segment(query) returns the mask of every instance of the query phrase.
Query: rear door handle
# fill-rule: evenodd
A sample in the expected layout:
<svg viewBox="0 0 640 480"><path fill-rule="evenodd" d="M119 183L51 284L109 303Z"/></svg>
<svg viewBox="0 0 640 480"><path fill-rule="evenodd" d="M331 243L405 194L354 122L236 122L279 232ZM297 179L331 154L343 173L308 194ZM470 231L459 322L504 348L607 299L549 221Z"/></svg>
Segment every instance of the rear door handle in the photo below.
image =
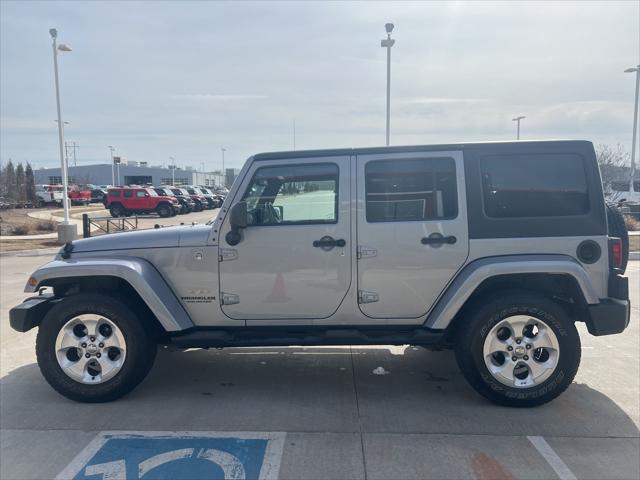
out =
<svg viewBox="0 0 640 480"><path fill-rule="evenodd" d="M434 233L426 237L421 238L421 243L425 245L433 245L452 244L456 243L457 239L455 236L451 235L445 237L438 233Z"/></svg>
<svg viewBox="0 0 640 480"><path fill-rule="evenodd" d="M320 248L324 250L330 250L335 247L343 247L346 245L346 241L343 239L334 239L330 236L325 236L320 239L313 242L313 247Z"/></svg>

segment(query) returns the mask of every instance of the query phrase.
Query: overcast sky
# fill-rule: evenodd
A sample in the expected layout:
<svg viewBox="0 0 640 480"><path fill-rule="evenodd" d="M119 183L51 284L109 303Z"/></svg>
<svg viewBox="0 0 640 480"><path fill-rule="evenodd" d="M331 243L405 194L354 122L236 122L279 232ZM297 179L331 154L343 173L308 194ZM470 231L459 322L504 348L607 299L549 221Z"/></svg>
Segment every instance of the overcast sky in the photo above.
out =
<svg viewBox="0 0 640 480"><path fill-rule="evenodd" d="M29 161L36 167L58 165L55 97L49 28L57 27L60 41L71 45L74 52L59 55L63 118L70 123L65 138L80 145L78 164L108 162L110 144L126 159L161 164L173 155L180 166L220 168L220 147L227 148L226 165L240 167L248 156L256 152L293 149L292 125L295 118L297 149L384 145L386 53L380 46L385 22L394 22L392 58L392 145L514 139L515 127L512 116L527 115L522 124L522 139L559 138L589 139L595 142L631 144L634 77L622 70L640 63L640 2L503 3L295 3L151 2L19 2L1 0L0 82L1 160Z"/></svg>

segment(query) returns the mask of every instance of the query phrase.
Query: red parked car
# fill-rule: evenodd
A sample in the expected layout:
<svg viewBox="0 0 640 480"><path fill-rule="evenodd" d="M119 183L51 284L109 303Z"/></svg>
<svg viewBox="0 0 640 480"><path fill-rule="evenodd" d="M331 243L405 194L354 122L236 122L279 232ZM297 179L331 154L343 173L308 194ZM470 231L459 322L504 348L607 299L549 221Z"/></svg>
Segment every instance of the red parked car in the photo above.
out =
<svg viewBox="0 0 640 480"><path fill-rule="evenodd" d="M70 185L68 188L68 197L72 205L80 205L85 206L91 204L91 191L80 187L76 185Z"/></svg>
<svg viewBox="0 0 640 480"><path fill-rule="evenodd" d="M168 217L176 215L179 211L181 207L176 197L170 196L159 196L152 188L134 187L118 187L116 188L109 188L105 206L109 209L112 217L117 217L128 216L134 214L156 213L161 217Z"/></svg>

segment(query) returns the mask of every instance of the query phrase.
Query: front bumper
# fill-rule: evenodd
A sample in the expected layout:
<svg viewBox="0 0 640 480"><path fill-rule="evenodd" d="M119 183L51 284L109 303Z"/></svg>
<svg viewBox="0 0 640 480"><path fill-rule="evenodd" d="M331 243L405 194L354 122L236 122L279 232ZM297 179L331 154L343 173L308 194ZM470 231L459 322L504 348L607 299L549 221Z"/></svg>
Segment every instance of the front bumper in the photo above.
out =
<svg viewBox="0 0 640 480"><path fill-rule="evenodd" d="M629 323L630 319L630 301L612 298L607 299L602 299L599 304L589 305L588 310L589 315L586 322L589 333L595 336L600 336L620 333L625 330Z"/></svg>
<svg viewBox="0 0 640 480"><path fill-rule="evenodd" d="M9 313L10 321L10 326L15 330L21 332L25 332L33 328L38 325L51 307L55 298L52 293L45 295L41 295L28 298L22 303L11 309Z"/></svg>

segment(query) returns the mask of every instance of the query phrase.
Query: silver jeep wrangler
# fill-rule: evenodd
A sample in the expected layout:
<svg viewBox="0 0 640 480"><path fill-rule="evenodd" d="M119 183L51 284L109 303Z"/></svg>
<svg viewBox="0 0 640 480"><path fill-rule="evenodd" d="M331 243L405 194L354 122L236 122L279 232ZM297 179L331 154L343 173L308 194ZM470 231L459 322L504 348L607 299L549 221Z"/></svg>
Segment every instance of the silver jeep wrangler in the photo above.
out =
<svg viewBox="0 0 640 480"><path fill-rule="evenodd" d="M620 333L628 326L630 312L626 266L626 231L618 210L605 203L593 145L584 141L544 141L326 150L259 154L249 158L215 219L205 225L181 226L97 237L66 244L53 261L33 272L24 291L41 293L10 310L11 327L22 332L39 326L36 344L37 361L46 380L62 395L82 402L112 401L132 390L150 372L158 344L171 344L181 348L306 345L345 345L408 344L437 349L452 348L465 379L481 394L495 402L513 406L535 406L552 400L570 385L579 366L581 348L575 322L584 322L592 336Z"/></svg>

